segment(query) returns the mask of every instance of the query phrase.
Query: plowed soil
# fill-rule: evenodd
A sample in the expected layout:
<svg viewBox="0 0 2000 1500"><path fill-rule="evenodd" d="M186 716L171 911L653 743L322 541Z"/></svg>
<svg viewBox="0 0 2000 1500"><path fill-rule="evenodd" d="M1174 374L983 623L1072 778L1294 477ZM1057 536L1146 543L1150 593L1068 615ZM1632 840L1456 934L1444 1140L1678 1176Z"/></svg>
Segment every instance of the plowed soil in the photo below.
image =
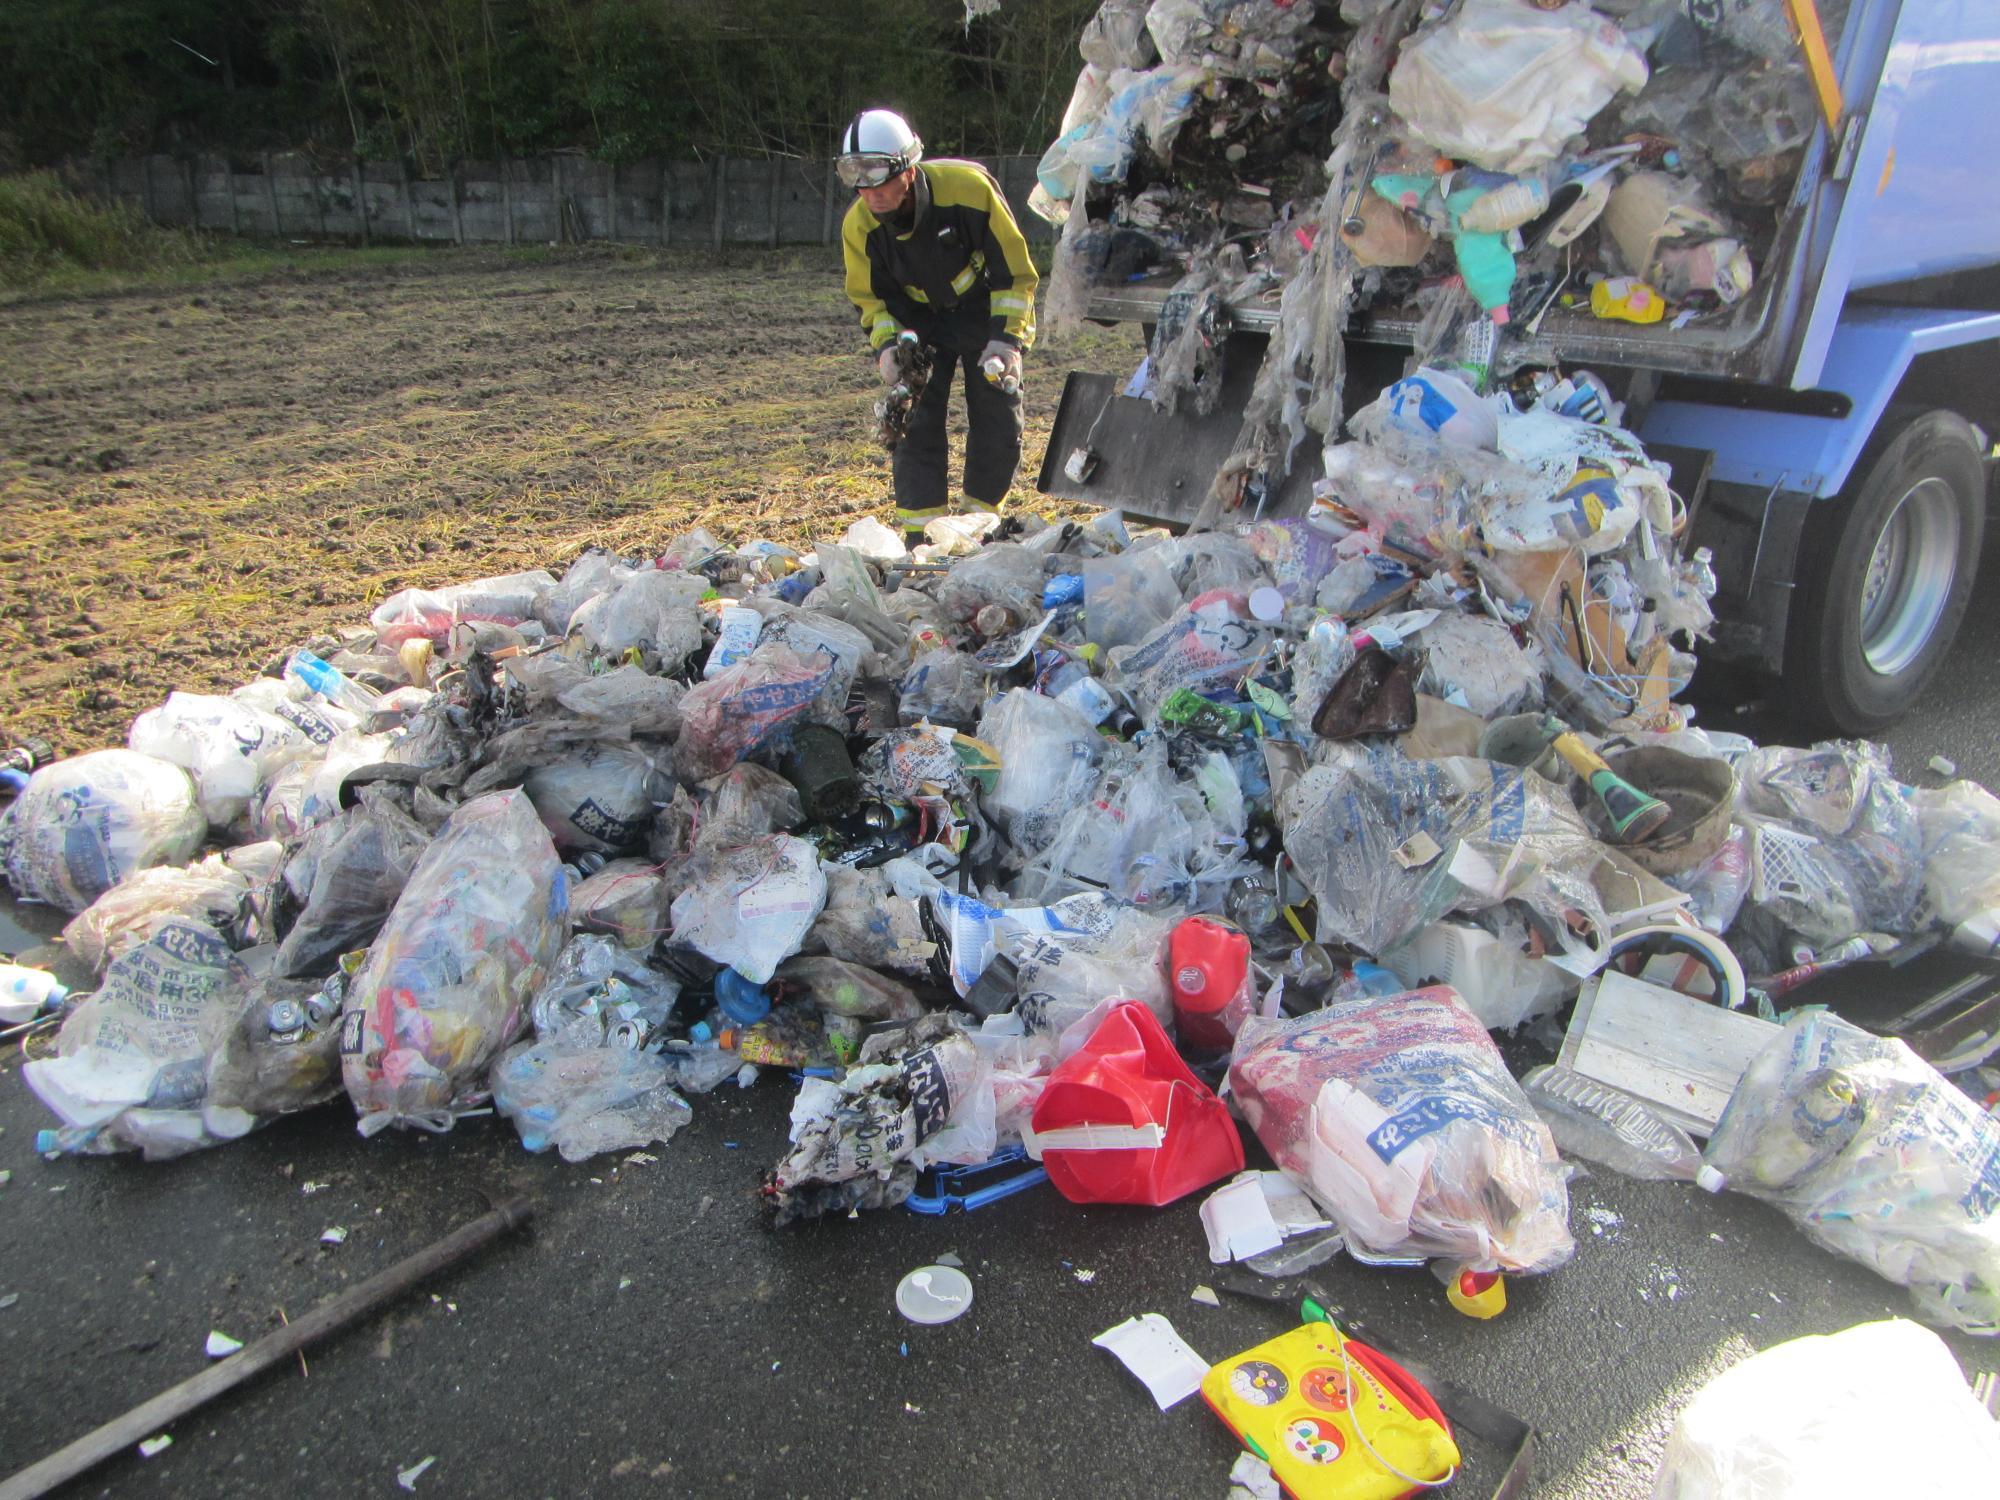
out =
<svg viewBox="0 0 2000 1500"><path fill-rule="evenodd" d="M67 752L122 742L130 720L174 689L226 692L311 635L364 622L371 603L392 591L542 565L556 571L592 543L641 554L700 524L729 542L762 536L795 543L833 537L860 514L889 516L887 460L869 437L874 378L832 257L778 254L712 259L596 251L537 256L454 250L364 271L297 270L251 282L16 302L0 310L0 735L43 734ZM1140 350L1132 330L1090 331L1029 356L1028 446L1012 503L1027 506L1066 368L1130 369Z"/></svg>

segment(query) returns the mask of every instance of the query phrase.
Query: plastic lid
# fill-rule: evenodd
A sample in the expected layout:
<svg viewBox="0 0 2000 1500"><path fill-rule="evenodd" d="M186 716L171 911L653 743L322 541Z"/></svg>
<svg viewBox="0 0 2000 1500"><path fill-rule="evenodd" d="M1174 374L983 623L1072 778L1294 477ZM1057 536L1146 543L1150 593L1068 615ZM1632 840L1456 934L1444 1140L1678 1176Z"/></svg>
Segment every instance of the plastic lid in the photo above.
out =
<svg viewBox="0 0 2000 1500"><path fill-rule="evenodd" d="M1698 1169L1695 1179L1696 1185L1711 1193L1720 1193L1726 1186L1726 1175L1712 1165L1704 1164Z"/></svg>
<svg viewBox="0 0 2000 1500"><path fill-rule="evenodd" d="M1274 622L1282 618L1285 607L1285 596L1275 587L1263 586L1252 591L1248 597L1248 604L1251 614L1261 622Z"/></svg>
<svg viewBox="0 0 2000 1500"><path fill-rule="evenodd" d="M911 1271L899 1283L895 1296L897 1308L910 1321L925 1325L941 1324L955 1319L970 1307L973 1297L973 1285L960 1269L938 1265L930 1265Z"/></svg>

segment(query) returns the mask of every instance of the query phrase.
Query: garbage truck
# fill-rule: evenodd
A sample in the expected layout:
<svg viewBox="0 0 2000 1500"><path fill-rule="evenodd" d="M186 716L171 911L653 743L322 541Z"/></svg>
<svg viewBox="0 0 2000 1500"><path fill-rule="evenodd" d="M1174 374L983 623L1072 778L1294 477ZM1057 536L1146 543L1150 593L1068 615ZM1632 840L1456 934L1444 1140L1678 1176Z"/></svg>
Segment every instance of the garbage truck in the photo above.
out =
<svg viewBox="0 0 2000 1500"><path fill-rule="evenodd" d="M1716 626L1703 656L1739 663L1771 678L1802 725L1854 734L1875 734L1905 714L1938 671L1966 614L1981 549L2000 411L2000 207L1988 176L2000 152L2000 6L1975 0L1853 0L1819 79L1823 106L1750 292L1720 317L1639 326L1560 306L1502 330L1493 374L1546 365L1599 372L1626 403L1625 424L1668 461L1690 515L1687 545L1714 553ZM1210 416L1164 415L1109 376L1072 373L1063 394L1038 487L1169 523L1191 521L1229 449L1279 308L1273 299L1228 307L1223 395ZM1418 331L1415 313L1376 306L1349 319L1346 410L1352 412L1403 372ZM1169 276L1092 288L1089 318L1155 324L1172 291ZM1302 515L1320 472L1318 433L1257 500L1269 517Z"/></svg>

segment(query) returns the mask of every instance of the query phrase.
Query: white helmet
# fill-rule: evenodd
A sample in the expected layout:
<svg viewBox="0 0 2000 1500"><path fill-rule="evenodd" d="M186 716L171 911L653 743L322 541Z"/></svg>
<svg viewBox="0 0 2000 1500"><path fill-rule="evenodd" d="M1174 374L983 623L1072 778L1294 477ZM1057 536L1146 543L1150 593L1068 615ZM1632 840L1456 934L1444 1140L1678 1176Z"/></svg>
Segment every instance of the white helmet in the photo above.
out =
<svg viewBox="0 0 2000 1500"><path fill-rule="evenodd" d="M841 181L849 188L878 187L922 160L922 143L902 116L886 109L870 109L858 113L843 131L836 166Z"/></svg>

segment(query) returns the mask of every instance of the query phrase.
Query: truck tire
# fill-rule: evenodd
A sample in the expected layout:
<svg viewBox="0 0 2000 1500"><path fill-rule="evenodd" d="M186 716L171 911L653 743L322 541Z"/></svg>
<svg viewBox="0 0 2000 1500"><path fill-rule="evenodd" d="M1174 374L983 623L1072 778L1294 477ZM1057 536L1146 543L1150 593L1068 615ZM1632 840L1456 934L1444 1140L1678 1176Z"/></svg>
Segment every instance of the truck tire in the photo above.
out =
<svg viewBox="0 0 2000 1500"><path fill-rule="evenodd" d="M1985 521L1986 483L1982 441L1976 428L1953 412L1932 410L1914 418L1880 449L1864 477L1814 512L1807 525L1787 637L1785 696L1804 727L1859 736L1877 734L1900 719L1916 701L1947 656L1972 592Z"/></svg>

